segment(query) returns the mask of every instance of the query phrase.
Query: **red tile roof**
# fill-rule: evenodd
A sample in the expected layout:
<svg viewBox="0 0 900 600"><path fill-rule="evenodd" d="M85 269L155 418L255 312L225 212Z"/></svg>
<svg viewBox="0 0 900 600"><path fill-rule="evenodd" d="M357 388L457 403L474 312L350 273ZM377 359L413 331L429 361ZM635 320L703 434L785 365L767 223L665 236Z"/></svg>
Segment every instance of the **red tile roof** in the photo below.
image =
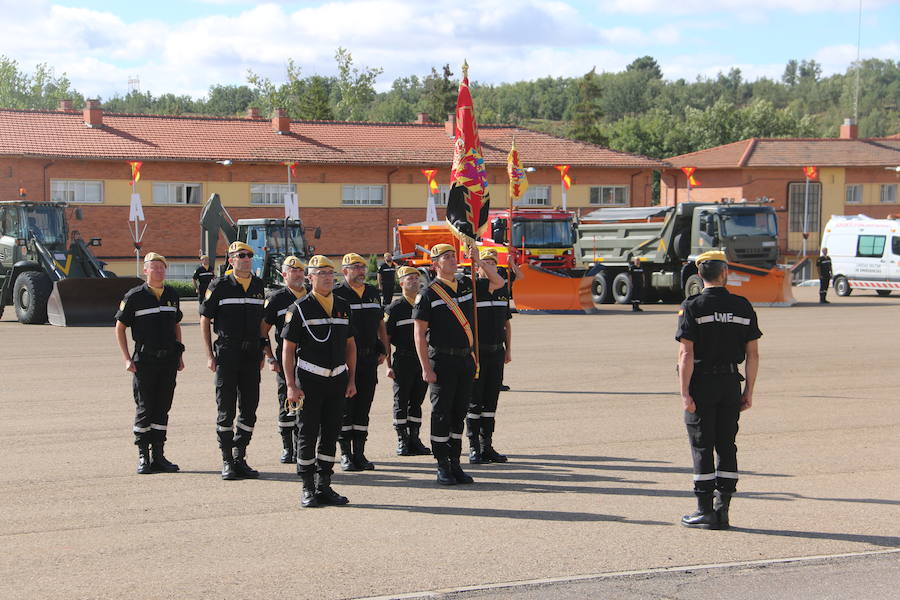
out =
<svg viewBox="0 0 900 600"><path fill-rule="evenodd" d="M183 161L209 161L229 159L236 162L267 162L292 161L309 164L400 165L450 166L454 141L446 135L443 125L292 121L289 134L277 134L269 120L255 119L104 114L102 127L87 128L81 112L35 111L0 109L0 155L85 159ZM512 126L480 126L480 137L488 165L505 165L513 137L526 165L543 166L558 164L598 168L661 168L667 166L663 161L626 153Z"/></svg>
<svg viewBox="0 0 900 600"><path fill-rule="evenodd" d="M821 167L864 167L900 165L900 140L885 138L853 139L835 139L750 138L745 140L666 159L674 167L693 166L701 169L722 168L785 167L816 166Z"/></svg>

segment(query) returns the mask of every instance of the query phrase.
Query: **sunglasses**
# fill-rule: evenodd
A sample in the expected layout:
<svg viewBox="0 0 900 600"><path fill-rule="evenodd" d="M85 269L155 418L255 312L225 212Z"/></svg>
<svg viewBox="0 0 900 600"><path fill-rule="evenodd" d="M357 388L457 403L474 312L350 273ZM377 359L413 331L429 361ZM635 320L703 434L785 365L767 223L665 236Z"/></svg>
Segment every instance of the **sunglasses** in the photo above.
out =
<svg viewBox="0 0 900 600"><path fill-rule="evenodd" d="M245 252L239 252L241 253L232 254L231 256L235 258L245 259L246 258L253 258L254 254Z"/></svg>

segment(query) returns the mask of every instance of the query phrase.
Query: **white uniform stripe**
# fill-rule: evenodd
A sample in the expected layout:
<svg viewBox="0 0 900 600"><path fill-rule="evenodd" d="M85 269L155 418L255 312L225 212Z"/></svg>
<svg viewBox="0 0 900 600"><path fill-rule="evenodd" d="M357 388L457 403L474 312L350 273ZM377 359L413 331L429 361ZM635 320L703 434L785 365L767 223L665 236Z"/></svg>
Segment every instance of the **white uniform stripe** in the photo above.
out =
<svg viewBox="0 0 900 600"><path fill-rule="evenodd" d="M336 456L330 456L319 453L316 456L317 459L320 460L334 463L338 461Z"/></svg>
<svg viewBox="0 0 900 600"><path fill-rule="evenodd" d="M150 428L156 430L164 431L168 430L166 425L156 424L152 424L151 423Z"/></svg>
<svg viewBox="0 0 900 600"><path fill-rule="evenodd" d="M353 310L374 309L382 309L382 305L378 303L360 303L356 304L350 304L350 308Z"/></svg>
<svg viewBox="0 0 900 600"><path fill-rule="evenodd" d="M133 427L133 432L138 433L144 433L149 432L151 428L149 427L142 428L138 427L134 426L136 427Z"/></svg>
<svg viewBox="0 0 900 600"><path fill-rule="evenodd" d="M349 320L342 318L322 318L320 319L309 319L305 321L305 325L316 325L339 324L349 324Z"/></svg>
<svg viewBox="0 0 900 600"><path fill-rule="evenodd" d="M450 436L439 436L431 435L429 439L433 442L448 442L450 438L448 437Z"/></svg>
<svg viewBox="0 0 900 600"><path fill-rule="evenodd" d="M395 419L394 418L393 423L395 426L400 425L407 424L408 420L406 419Z"/></svg>
<svg viewBox="0 0 900 600"><path fill-rule="evenodd" d="M260 305L264 304L264 299L248 298L224 298L219 301L219 305L228 305L235 304L233 305L243 304Z"/></svg>
<svg viewBox="0 0 900 600"><path fill-rule="evenodd" d="M245 431L249 432L253 432L254 428L246 425L238 421L236 425L237 425L237 427Z"/></svg>
<svg viewBox="0 0 900 600"><path fill-rule="evenodd" d="M502 307L506 307L508 303L504 300L496 300L492 301L488 300L486 301L478 301L475 305L479 308L495 306Z"/></svg>
<svg viewBox="0 0 900 600"><path fill-rule="evenodd" d="M463 437L461 433L455 433L451 432L450 434L450 438L456 439L460 439L461 441L462 437Z"/></svg>
<svg viewBox="0 0 900 600"><path fill-rule="evenodd" d="M696 319L696 323L699 324L703 324L707 323L712 322L716 319L715 318L712 314L707 316L699 317Z"/></svg>
<svg viewBox="0 0 900 600"><path fill-rule="evenodd" d="M317 459L313 458L311 459L298 459L297 462L298 465L307 466L314 465Z"/></svg>
<svg viewBox="0 0 900 600"><path fill-rule="evenodd" d="M277 313L278 318L279 317L282 316L288 312L288 309L286 308L281 310L280 309Z"/></svg>
<svg viewBox="0 0 900 600"><path fill-rule="evenodd" d="M219 432L233 432L233 429L230 427L217 426L216 429Z"/></svg>
<svg viewBox="0 0 900 600"><path fill-rule="evenodd" d="M482 414L467 413L466 418L469 419L480 419L482 415Z"/></svg>
<svg viewBox="0 0 900 600"><path fill-rule="evenodd" d="M710 481L716 479L716 473L708 473L706 474L696 474L692 477L694 481Z"/></svg>
<svg viewBox="0 0 900 600"><path fill-rule="evenodd" d="M733 317L732 322L744 325L750 325L750 320L749 318L737 317Z"/></svg>
<svg viewBox="0 0 900 600"><path fill-rule="evenodd" d="M352 431L353 427L352 425L348 425L346 426L342 426L341 431Z"/></svg>
<svg viewBox="0 0 900 600"><path fill-rule="evenodd" d="M481 415L484 419L484 417L494 418L496 414L495 412L482 412Z"/></svg>
<svg viewBox="0 0 900 600"><path fill-rule="evenodd" d="M295 426L296 425L296 421L279 421L278 423L279 427L284 428L290 428Z"/></svg>
<svg viewBox="0 0 900 600"><path fill-rule="evenodd" d="M738 472L717 471L716 474L718 478L738 479Z"/></svg>
<svg viewBox="0 0 900 600"><path fill-rule="evenodd" d="M356 425L352 425L353 430L358 431L367 432L368 430L368 426Z"/></svg>
<svg viewBox="0 0 900 600"><path fill-rule="evenodd" d="M176 312L177 308L173 306L162 306L152 308L139 310L134 313L136 317L141 316L152 314L157 314L163 312Z"/></svg>
<svg viewBox="0 0 900 600"><path fill-rule="evenodd" d="M410 422L417 423L422 423L422 418L419 417L409 416L408 419Z"/></svg>
<svg viewBox="0 0 900 600"><path fill-rule="evenodd" d="M415 320L413 319L404 319L396 322L396 326L398 326L409 325L414 324Z"/></svg>

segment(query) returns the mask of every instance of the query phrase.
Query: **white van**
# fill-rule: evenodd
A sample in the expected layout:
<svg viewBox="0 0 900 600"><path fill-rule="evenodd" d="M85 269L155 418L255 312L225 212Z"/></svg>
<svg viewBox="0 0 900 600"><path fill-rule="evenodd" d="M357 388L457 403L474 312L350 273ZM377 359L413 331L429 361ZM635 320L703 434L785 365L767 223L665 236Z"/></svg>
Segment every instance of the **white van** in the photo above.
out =
<svg viewBox="0 0 900 600"><path fill-rule="evenodd" d="M840 296L847 296L855 289L875 290L879 295L887 296L894 290L900 290L900 219L873 219L863 215L845 216L833 215L826 225L822 238L821 247L826 248L832 259L833 283L836 293Z"/></svg>

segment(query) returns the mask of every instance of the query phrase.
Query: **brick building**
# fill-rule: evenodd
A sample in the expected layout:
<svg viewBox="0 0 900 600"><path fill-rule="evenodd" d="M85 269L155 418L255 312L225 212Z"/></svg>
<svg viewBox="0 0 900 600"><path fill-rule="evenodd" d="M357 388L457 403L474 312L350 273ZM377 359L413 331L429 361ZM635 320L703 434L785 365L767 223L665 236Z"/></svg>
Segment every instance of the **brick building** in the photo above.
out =
<svg viewBox="0 0 900 600"><path fill-rule="evenodd" d="M792 260L801 254L804 211L807 189L803 166L817 166L818 178L809 185L807 224L809 233L807 253L818 254L820 234L831 215L865 214L876 219L899 213L898 186L900 182L900 136L876 139L858 139L856 125L846 121L840 132L840 138L816 139L749 139L667 159L673 168L664 170L661 180L661 202L670 205L688 200L687 178L680 168L697 167L694 176L699 184L690 191L691 201L709 202L771 199L777 210L780 248L783 259Z"/></svg>
<svg viewBox="0 0 900 600"><path fill-rule="evenodd" d="M251 109L246 118L221 118L104 114L98 102L88 101L84 111L75 111L65 101L57 111L0 110L0 198L12 200L23 187L31 200L64 200L81 207L84 219L72 224L85 237L103 237L98 254L115 271L127 275L134 271L134 251L128 223L131 172L128 161L144 162L137 188L148 224L142 248L161 252L172 258L172 276L193 271L199 246L199 213L206 198L217 192L233 218L284 217L283 193L297 192L304 225L323 229L316 251L332 255L353 251L366 254L391 250L394 223L399 219L406 223L424 220L427 195L426 181L420 169L435 168L445 198L452 156L454 123L430 124L424 114L416 124L397 124L291 121L280 110L267 120ZM642 206L651 203L651 172L666 166L663 162L511 126L481 126L480 131L494 206L507 206L506 158L514 137L525 166L536 168L529 176L530 188L524 204L560 206L562 189L555 164L569 164L576 183L567 193L568 209L587 210L602 206ZM296 173L289 187L286 161L296 162ZM225 252L222 240L217 253Z"/></svg>

